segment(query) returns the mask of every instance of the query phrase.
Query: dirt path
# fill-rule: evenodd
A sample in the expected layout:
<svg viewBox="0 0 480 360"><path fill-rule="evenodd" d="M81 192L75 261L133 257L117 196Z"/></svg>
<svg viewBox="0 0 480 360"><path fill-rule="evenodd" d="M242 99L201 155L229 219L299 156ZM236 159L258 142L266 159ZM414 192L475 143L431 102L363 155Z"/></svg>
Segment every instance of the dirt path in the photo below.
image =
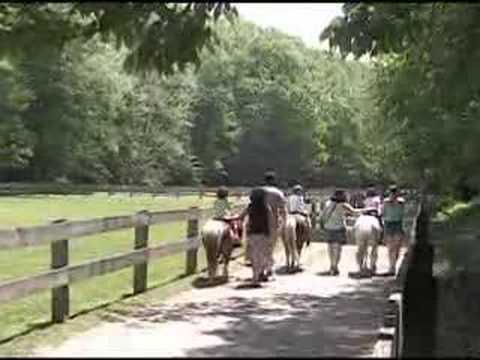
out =
<svg viewBox="0 0 480 360"><path fill-rule="evenodd" d="M260 289L236 289L240 282L251 276L251 269L242 266L233 272L229 283L221 286L190 290L157 304L130 314L127 321L106 323L70 339L57 348L45 348L38 351L36 356L57 357L211 357L228 356L232 357L301 356L315 357L324 356L370 356L374 349L391 278L352 279L348 277L348 271L355 271L355 246L345 246L340 265L341 274L337 277L319 276L319 272L324 271L328 265L326 245L315 243L302 255L305 271L291 275L277 274L275 280L266 284ZM382 247L379 253L379 272L386 271L386 249ZM278 265L283 265L283 253L278 256Z"/></svg>

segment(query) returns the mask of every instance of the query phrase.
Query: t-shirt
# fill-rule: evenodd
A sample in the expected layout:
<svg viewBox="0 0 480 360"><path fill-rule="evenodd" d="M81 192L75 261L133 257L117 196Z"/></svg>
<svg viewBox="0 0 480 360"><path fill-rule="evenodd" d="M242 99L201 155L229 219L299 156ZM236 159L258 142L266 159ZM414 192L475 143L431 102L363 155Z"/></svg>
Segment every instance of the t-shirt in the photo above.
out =
<svg viewBox="0 0 480 360"><path fill-rule="evenodd" d="M306 211L306 205L304 201L304 199L302 195L293 194L288 197L288 210L290 213L294 212L298 212L305 213Z"/></svg>
<svg viewBox="0 0 480 360"><path fill-rule="evenodd" d="M331 200L328 200L322 214L322 218L324 222L325 229L330 230L340 230L345 228L344 220L346 213L346 211L342 205L342 203L338 203Z"/></svg>
<svg viewBox="0 0 480 360"><path fill-rule="evenodd" d="M213 209L214 217L217 218L222 218L226 216L227 214L231 209L230 203L229 203L227 199L216 199L213 205Z"/></svg>
<svg viewBox="0 0 480 360"><path fill-rule="evenodd" d="M404 211L405 200L401 197L394 199L390 198L385 199L383 207L383 216L385 222L399 222L403 221Z"/></svg>
<svg viewBox="0 0 480 360"><path fill-rule="evenodd" d="M380 215L382 210L382 209L380 197L378 196L371 196L373 197L368 197L366 198L364 203L366 208L375 208Z"/></svg>
<svg viewBox="0 0 480 360"><path fill-rule="evenodd" d="M283 192L279 189L273 186L263 186L262 188L265 192L265 200L268 206L269 205L270 205L273 211L277 213L278 209L286 206L287 202L286 198Z"/></svg>

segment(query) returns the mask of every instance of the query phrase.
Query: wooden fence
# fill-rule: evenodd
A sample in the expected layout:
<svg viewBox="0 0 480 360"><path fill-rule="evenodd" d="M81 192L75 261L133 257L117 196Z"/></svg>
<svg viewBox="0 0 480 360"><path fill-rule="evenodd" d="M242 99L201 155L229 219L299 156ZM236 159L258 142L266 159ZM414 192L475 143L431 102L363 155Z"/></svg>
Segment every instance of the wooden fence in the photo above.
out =
<svg viewBox="0 0 480 360"><path fill-rule="evenodd" d="M52 321L56 323L62 322L69 314L69 284L113 272L133 266L133 294L143 293L147 288L147 275L148 263L152 260L182 252L186 253L185 273L189 275L195 273L197 268L197 252L200 244L199 233L200 222L212 216L212 209L202 209L193 207L188 210L180 210L161 212L141 211L133 215L110 217L81 221L68 221L60 219L48 225L0 230L0 250L34 246L45 244L51 244L51 270L27 277L0 283L0 302L12 301L46 289L52 289L51 307L52 311ZM107 232L120 230L134 227L134 238L133 251L126 253L107 257L72 266L69 263L69 242L76 238ZM185 240L160 245L152 247L148 246L149 238L149 226L174 222L187 221L187 232ZM234 209L239 210L243 204L237 204Z"/></svg>
<svg viewBox="0 0 480 360"><path fill-rule="evenodd" d="M28 184L30 183L0 183L0 196L30 195L45 194L89 194L97 192L105 192L111 195L118 193L129 194L130 196L147 194L153 196L179 196L198 195L199 197L208 196L214 196L217 189L216 187L193 187L171 186L164 187L158 186L124 185L76 184L48 183ZM229 187L230 193L232 197L240 197L248 193L249 188L243 187Z"/></svg>

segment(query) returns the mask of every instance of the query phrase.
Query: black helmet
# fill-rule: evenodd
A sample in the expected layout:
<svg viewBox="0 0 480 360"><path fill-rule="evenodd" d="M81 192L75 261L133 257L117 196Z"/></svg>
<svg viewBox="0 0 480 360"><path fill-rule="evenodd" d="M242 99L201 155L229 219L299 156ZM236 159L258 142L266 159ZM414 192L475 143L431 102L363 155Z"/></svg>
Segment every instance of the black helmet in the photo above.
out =
<svg viewBox="0 0 480 360"><path fill-rule="evenodd" d="M264 189L260 187L255 187L257 188L252 189L249 197L251 202L259 201L263 200L265 193Z"/></svg>
<svg viewBox="0 0 480 360"><path fill-rule="evenodd" d="M371 186L367 188L366 195L368 197L372 197L377 195L376 192L375 188L372 186Z"/></svg>
<svg viewBox="0 0 480 360"><path fill-rule="evenodd" d="M346 194L345 190L341 189L336 189L334 192L334 193L330 199L336 202L346 202Z"/></svg>
<svg viewBox="0 0 480 360"><path fill-rule="evenodd" d="M296 193L303 192L303 188L300 184L296 184L293 188L293 192Z"/></svg>
<svg viewBox="0 0 480 360"><path fill-rule="evenodd" d="M217 197L221 199L228 197L229 192L228 191L227 187L223 186L222 186L218 188L217 193Z"/></svg>
<svg viewBox="0 0 480 360"><path fill-rule="evenodd" d="M276 175L274 171L267 171L264 176L265 182L268 184L274 184L276 180Z"/></svg>
<svg viewBox="0 0 480 360"><path fill-rule="evenodd" d="M389 186L389 192L392 194L394 194L398 192L398 188L396 184L393 184Z"/></svg>

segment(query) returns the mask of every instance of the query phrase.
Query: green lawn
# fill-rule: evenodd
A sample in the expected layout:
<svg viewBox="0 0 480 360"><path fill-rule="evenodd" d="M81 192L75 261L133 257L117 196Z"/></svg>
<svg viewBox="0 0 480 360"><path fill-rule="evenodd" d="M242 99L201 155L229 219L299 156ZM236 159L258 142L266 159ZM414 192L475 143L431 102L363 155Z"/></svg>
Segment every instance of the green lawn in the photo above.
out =
<svg viewBox="0 0 480 360"><path fill-rule="evenodd" d="M206 196L201 200L196 196L173 197L142 195L120 195L108 196L105 192L92 195L55 195L0 197L0 228L44 224L55 219L64 218L71 220L89 219L106 216L132 214L141 210L161 211L177 209L185 209L191 206L209 207L214 199ZM119 299L132 292L132 269L127 269L71 285L71 315L87 311ZM50 291L46 291L13 302L0 304L0 341L30 330L50 320ZM70 240L69 247L70 264L73 264L133 250L134 238L133 229L119 231ZM0 281L31 275L49 269L50 259L50 245L13 250L0 250ZM148 287L156 287L173 280L184 272L184 254L179 254L154 261L149 266ZM186 234L186 221L150 227L150 244L154 245L163 242L170 242L183 239ZM203 254L199 253L199 265L203 266Z"/></svg>

